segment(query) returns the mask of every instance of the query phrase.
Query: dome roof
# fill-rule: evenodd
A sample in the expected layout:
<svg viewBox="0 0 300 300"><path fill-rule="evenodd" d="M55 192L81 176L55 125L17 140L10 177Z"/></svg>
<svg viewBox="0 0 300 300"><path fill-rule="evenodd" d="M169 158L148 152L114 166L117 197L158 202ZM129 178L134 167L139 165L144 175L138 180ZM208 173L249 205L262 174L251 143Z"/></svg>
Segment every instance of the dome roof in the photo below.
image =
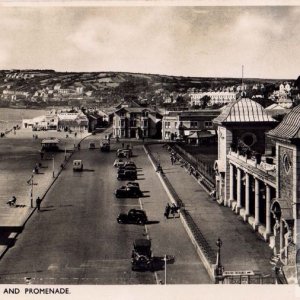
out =
<svg viewBox="0 0 300 300"><path fill-rule="evenodd" d="M298 105L289 112L278 126L268 132L267 135L273 137L281 138L286 140L289 139L299 139L300 137L300 105Z"/></svg>
<svg viewBox="0 0 300 300"><path fill-rule="evenodd" d="M212 121L217 124L230 123L255 122L277 122L270 116L269 116L262 106L258 103L250 99L246 98L242 98L238 100L227 105L226 107L218 117Z"/></svg>

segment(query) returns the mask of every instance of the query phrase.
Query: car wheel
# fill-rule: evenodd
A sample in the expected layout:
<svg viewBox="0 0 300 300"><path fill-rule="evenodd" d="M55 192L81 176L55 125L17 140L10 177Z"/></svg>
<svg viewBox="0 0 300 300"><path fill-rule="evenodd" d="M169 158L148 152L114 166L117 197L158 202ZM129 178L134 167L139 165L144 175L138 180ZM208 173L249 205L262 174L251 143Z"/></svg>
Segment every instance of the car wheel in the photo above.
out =
<svg viewBox="0 0 300 300"><path fill-rule="evenodd" d="M117 221L120 225L122 222L123 221L119 218L118 217Z"/></svg>
<svg viewBox="0 0 300 300"><path fill-rule="evenodd" d="M142 225L143 223L143 221L139 219L137 220L137 224Z"/></svg>

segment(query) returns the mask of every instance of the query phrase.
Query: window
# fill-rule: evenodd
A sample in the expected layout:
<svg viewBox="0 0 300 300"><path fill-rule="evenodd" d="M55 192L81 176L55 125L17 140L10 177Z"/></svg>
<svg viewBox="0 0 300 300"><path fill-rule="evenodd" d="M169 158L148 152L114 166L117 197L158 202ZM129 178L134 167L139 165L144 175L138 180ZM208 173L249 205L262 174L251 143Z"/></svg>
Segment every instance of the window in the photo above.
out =
<svg viewBox="0 0 300 300"><path fill-rule="evenodd" d="M148 125L148 120L144 120L143 123L143 127L147 127Z"/></svg>
<svg viewBox="0 0 300 300"><path fill-rule="evenodd" d="M191 127L193 128L197 128L198 126L198 122L196 121L191 121Z"/></svg>
<svg viewBox="0 0 300 300"><path fill-rule="evenodd" d="M130 120L130 126L132 127L136 127L136 120Z"/></svg>
<svg viewBox="0 0 300 300"><path fill-rule="evenodd" d="M170 122L165 122L165 128L170 128Z"/></svg>
<svg viewBox="0 0 300 300"><path fill-rule="evenodd" d="M286 153L285 152L282 158L283 166L285 170L286 173L288 174L291 168L291 164L292 166L291 160L288 154Z"/></svg>
<svg viewBox="0 0 300 300"><path fill-rule="evenodd" d="M205 128L211 128L212 126L212 121L205 121L204 124Z"/></svg>

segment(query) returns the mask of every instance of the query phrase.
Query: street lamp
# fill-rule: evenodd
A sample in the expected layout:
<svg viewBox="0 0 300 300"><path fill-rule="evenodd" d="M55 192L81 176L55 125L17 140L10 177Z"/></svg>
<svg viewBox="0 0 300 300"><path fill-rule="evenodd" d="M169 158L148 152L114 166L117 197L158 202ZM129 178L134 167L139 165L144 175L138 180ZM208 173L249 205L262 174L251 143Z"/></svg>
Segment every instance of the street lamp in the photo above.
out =
<svg viewBox="0 0 300 300"><path fill-rule="evenodd" d="M38 184L36 183L35 185L34 181L34 177L35 169L34 171L33 169L32 174L30 178L27 182L31 187L30 190L30 207L33 208L33 186Z"/></svg>
<svg viewBox="0 0 300 300"><path fill-rule="evenodd" d="M219 237L216 243L217 247L218 247L217 256L215 270L215 283L218 283L223 281L223 276L224 268L221 263L221 252L222 242L220 238Z"/></svg>
<svg viewBox="0 0 300 300"><path fill-rule="evenodd" d="M52 171L53 175L53 178L55 178L55 165L54 154L52 157L52 163L53 161L52 167L52 169L53 173Z"/></svg>
<svg viewBox="0 0 300 300"><path fill-rule="evenodd" d="M167 283L166 284L167 278L167 257L165 253L164 260L164 270L165 268L164 273L165 278L164 281L165 286Z"/></svg>

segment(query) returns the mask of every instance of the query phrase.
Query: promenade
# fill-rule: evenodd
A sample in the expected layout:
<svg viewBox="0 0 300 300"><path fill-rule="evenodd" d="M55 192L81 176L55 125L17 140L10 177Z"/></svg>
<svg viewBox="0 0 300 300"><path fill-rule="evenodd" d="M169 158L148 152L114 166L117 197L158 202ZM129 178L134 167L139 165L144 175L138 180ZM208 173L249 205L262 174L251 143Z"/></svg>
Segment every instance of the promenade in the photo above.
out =
<svg viewBox="0 0 300 300"><path fill-rule="evenodd" d="M37 196L43 199L46 193L58 176L61 170L61 165L66 163L74 151L74 142L77 143L82 139L89 135L87 132L77 135L77 142L73 133L67 137L65 132L49 131L44 131L34 132L30 129L18 129L15 133L12 131L3 138L0 139L0 185L1 189L0 202L0 226L5 227L1 229L0 242L0 257L5 253L8 248L12 244L18 233L22 228L35 209ZM41 144L41 140L48 137L56 137L60 139L60 147L65 151L57 152L52 154L46 153L42 160L40 154ZM14 195L17 199L16 206L9 207L7 201ZM40 163L41 165L37 173L33 172L34 167ZM32 135L38 135L37 139Z"/></svg>
<svg viewBox="0 0 300 300"><path fill-rule="evenodd" d="M248 270L259 271L265 274L272 274L272 266L269 261L272 255L272 252L268 245L247 225L227 207L219 206L207 193L199 184L194 177L189 174L178 162L173 165L171 164L169 152L160 144L148 145L148 148L152 153L155 159L159 161L167 178L184 204L186 209L190 214L204 236L210 247L217 253L216 241L220 237L223 243L221 251L221 261L226 271L244 271Z"/></svg>

